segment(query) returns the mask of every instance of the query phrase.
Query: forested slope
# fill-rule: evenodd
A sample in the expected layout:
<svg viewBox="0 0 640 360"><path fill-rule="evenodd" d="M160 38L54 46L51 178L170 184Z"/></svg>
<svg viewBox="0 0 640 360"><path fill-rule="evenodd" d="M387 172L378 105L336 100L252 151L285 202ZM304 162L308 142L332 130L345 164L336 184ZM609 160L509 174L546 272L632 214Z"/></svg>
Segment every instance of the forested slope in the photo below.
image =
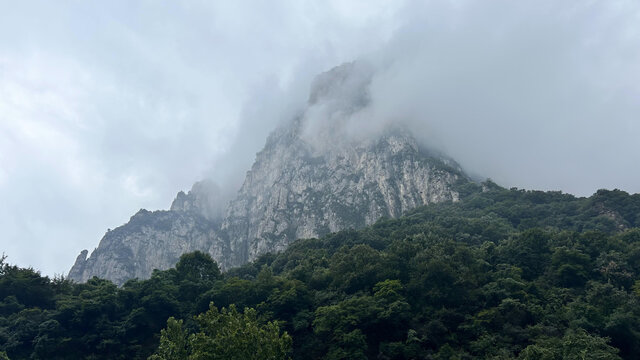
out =
<svg viewBox="0 0 640 360"><path fill-rule="evenodd" d="M429 205L415 210L398 219L381 221L360 231L343 231L317 239L299 239L281 254L267 254L244 266L222 273L208 255L194 253L183 256L175 269L156 271L148 281L131 280L120 288L105 280L95 278L84 284L43 277L32 269L23 269L3 263L0 272L0 351L5 351L10 359L42 358L145 359L157 350L161 331L171 316L184 320L182 331L190 333L202 332L203 323L193 317L208 310L211 302L218 308L254 308L258 322L276 321L292 338L291 357L295 359L458 359L483 358L510 359L635 359L640 350L640 196L618 191L600 191L586 199L556 192L506 190L490 182L467 185L460 189L462 202ZM163 335L163 347L172 341ZM160 351L154 358L168 358ZM186 352L197 350L183 344Z"/></svg>

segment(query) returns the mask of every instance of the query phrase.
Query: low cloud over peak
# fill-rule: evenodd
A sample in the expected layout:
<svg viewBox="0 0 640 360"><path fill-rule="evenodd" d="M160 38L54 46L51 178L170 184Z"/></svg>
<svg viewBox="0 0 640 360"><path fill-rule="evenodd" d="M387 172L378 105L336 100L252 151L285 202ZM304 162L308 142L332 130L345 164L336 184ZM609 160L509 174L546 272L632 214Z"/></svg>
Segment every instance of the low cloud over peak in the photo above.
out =
<svg viewBox="0 0 640 360"><path fill-rule="evenodd" d="M10 262L34 266L49 274L65 272L78 250L96 245L105 229L118 226L139 208L167 208L178 190L188 190L197 179L212 178L224 189L237 188L270 130L306 111L313 77L338 65L352 62L368 64L366 106L337 114L341 131L353 135L373 133L391 123L409 127L420 140L456 159L465 169L507 186L560 190L586 196L599 188L620 188L630 192L640 192L640 144L640 3L633 1L446 1L355 2L331 1L323 3L276 1L263 6L258 2L168 4L115 2L90 5L74 2L9 3L0 10L0 179L2 244ZM327 102L315 102L307 115L326 122Z"/></svg>

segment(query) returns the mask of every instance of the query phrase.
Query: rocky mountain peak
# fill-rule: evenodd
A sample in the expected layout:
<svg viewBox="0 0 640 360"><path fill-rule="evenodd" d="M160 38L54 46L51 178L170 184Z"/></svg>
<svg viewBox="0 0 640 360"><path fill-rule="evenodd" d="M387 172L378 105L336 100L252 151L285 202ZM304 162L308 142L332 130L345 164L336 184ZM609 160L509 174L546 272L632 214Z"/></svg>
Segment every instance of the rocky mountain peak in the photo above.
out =
<svg viewBox="0 0 640 360"><path fill-rule="evenodd" d="M185 194L183 191L178 192L170 207L170 211L178 211L197 214L202 216L211 221L218 221L222 219L229 200L224 198L218 185L211 180L205 179L194 184L189 192Z"/></svg>
<svg viewBox="0 0 640 360"><path fill-rule="evenodd" d="M316 77L311 86L308 105L303 114L287 127L295 130L295 136L301 137L311 146L322 152L344 146L353 146L353 143L362 141L363 137L355 136L359 132L354 130L352 121L358 113L367 108L370 102L370 93L369 88L374 74L371 66L364 62L351 62L336 67Z"/></svg>
<svg viewBox="0 0 640 360"><path fill-rule="evenodd" d="M363 62L349 62L341 65L319 75L315 78L311 85L308 102L310 106L329 103L335 107L349 108L356 109L367 105L369 101L369 97L368 88L373 76L373 69L367 64Z"/></svg>
<svg viewBox="0 0 640 360"><path fill-rule="evenodd" d="M371 224L382 217L396 217L418 206L441 201L459 201L456 185L469 180L453 160L422 149L408 131L390 127L376 136L356 137L344 135L344 125L356 114L362 116L369 100L368 88L374 72L365 64L356 62L342 65L318 76L311 86L308 107L303 113L271 134L246 175L243 185L231 201L224 201L216 184L206 181L196 183L188 193L179 192L169 211L139 212L126 224L106 234L88 259L86 250L79 256L68 277L84 282L93 275L110 279L120 284L130 278L150 276L153 269L166 269L174 265L182 253L199 250L208 252L225 269L243 264L267 252L281 251L298 238L315 237L348 228L358 228Z"/></svg>

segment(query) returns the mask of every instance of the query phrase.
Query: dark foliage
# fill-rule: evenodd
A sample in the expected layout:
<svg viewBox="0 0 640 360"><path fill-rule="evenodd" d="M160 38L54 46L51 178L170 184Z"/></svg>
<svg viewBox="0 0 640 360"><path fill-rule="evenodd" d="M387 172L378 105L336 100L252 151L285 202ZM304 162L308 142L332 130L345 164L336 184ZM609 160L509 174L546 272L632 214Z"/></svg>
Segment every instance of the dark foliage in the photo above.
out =
<svg viewBox="0 0 640 360"><path fill-rule="evenodd" d="M222 273L208 255L197 253L184 255L175 269L154 272L150 280L130 280L121 289L109 282L95 278L84 284L74 284L64 279L49 279L34 271L0 262L0 359L5 351L10 359L70 359L145 359L157 349L161 332L170 317L183 319L182 330L193 335L201 330L194 316L208 310L212 301L217 307L255 308L259 322L277 321L293 338L293 359L470 359L474 358L569 359L634 359L640 352L640 196L618 191L601 190L589 198L578 198L557 192L507 190L490 183L465 185L460 192L466 195L461 202L426 206L415 210L396 220L383 220L361 231L343 231L318 239L300 239L281 254L266 254L250 264Z"/></svg>

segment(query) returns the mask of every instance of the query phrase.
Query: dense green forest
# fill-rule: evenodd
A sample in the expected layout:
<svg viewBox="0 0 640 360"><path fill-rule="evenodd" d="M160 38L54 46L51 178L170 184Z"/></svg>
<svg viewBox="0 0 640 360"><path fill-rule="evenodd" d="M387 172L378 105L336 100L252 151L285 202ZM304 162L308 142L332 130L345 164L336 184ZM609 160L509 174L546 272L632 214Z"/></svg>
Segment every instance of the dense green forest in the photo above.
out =
<svg viewBox="0 0 640 360"><path fill-rule="evenodd" d="M37 271L9 265L10 257L0 263L0 359L163 359L251 359L255 358L340 359L637 359L640 347L640 195L601 190L587 199L556 192L509 190L488 182L462 186L462 201L418 208L399 219L383 219L367 229L337 232L319 239L300 239L281 254L266 254L250 264L222 273L208 255L197 252L183 256L175 269L154 272L150 280L131 280L120 288L107 281L95 278L83 284L41 276Z"/></svg>

